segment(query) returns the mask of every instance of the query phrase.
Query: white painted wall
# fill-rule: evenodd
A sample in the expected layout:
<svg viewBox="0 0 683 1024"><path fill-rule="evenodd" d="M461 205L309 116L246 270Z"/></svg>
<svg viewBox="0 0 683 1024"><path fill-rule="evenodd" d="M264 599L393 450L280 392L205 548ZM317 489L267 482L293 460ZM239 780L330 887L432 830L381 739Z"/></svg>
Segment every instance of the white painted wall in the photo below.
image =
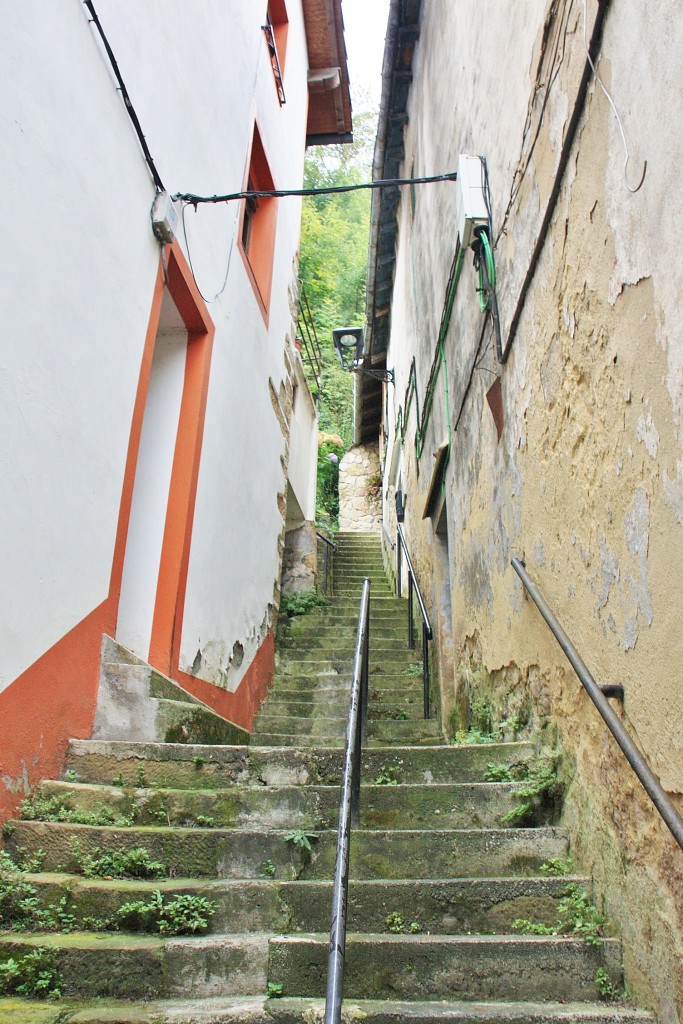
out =
<svg viewBox="0 0 683 1024"><path fill-rule="evenodd" d="M318 434L317 413L305 377L300 357L296 355L295 378L297 382L297 396L291 420L289 446L288 479L304 518L309 521L315 520L316 479L317 475L317 448Z"/></svg>
<svg viewBox="0 0 683 1024"><path fill-rule="evenodd" d="M0 461L5 497L0 503L0 634L3 650L0 685L4 687L107 597L130 427L159 254L148 220L154 188L107 62L81 3L27 5L21 0L6 0L0 12L0 64L6 86L0 92L0 137L4 195L12 197L3 215L3 242L10 257L0 278ZM278 570L277 543L282 524L275 497L285 484L280 459L285 445L269 399L269 377L278 389L284 372L284 339L290 325L288 290L299 237L300 200L280 201L269 322L265 324L233 240L238 206L187 211L189 251L201 291L211 300L227 276L226 288L209 306L216 328L187 587L181 665L190 666L199 647L204 651L207 677L220 678L235 643L245 646L244 671L262 636ZM290 25L285 76L286 106L278 103L261 27L265 3L229 5L213 0L191 7L183 0L108 0L99 12L164 183L170 191L223 192L241 188L255 115L276 185L297 187L302 179L307 101L305 36L300 0L288 2Z"/></svg>
<svg viewBox="0 0 683 1024"><path fill-rule="evenodd" d="M183 389L187 349L187 331L167 292L163 299L160 322L155 344L143 421L125 555L117 624L117 640L139 657L145 659L149 651L162 545Z"/></svg>

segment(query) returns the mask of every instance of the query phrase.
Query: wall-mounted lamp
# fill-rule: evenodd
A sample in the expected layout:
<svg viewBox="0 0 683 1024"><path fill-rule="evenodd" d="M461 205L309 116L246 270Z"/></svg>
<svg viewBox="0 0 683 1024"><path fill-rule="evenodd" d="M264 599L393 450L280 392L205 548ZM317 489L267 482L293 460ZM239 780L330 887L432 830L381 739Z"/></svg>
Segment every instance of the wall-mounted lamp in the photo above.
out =
<svg viewBox="0 0 683 1024"><path fill-rule="evenodd" d="M350 372L357 373L385 382L394 383L394 370L363 368L363 351L364 341L362 328L349 328L345 327L332 330L333 338L335 348L342 367Z"/></svg>

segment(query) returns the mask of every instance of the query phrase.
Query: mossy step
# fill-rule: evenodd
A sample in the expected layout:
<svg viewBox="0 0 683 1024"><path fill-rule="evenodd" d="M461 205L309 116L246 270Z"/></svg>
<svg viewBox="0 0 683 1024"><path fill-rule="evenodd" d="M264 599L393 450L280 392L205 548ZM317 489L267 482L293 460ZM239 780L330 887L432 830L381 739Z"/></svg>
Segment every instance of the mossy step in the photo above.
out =
<svg viewBox="0 0 683 1024"><path fill-rule="evenodd" d="M253 737L257 743L262 734L285 734L289 736L315 738L319 736L329 738L337 737L344 738L346 734L347 720L343 717L336 718L319 716L307 718L302 718L295 715L286 716L264 715L255 719ZM404 745L431 741L433 743L440 735L440 728L436 719L377 720L369 719L367 725L368 742L377 741L383 742L402 741Z"/></svg>
<svg viewBox="0 0 683 1024"><path fill-rule="evenodd" d="M68 908L77 918L116 919L119 907L132 900L148 900L157 889L165 898L179 894L207 898L216 908L208 930L213 933L271 932L275 933L322 932L329 926L332 889L331 881L279 881L271 879L206 881L183 879L142 881L77 878L68 874L39 874L26 877L35 888L41 906L46 907L68 894ZM498 934L511 931L513 920L522 917L551 926L558 924L558 906L570 882L588 886L588 881L574 876L559 878L404 880L352 881L349 888L348 925L350 932L387 932L389 917L396 928L396 916L401 917L406 931L414 920L425 934Z"/></svg>
<svg viewBox="0 0 683 1024"><path fill-rule="evenodd" d="M276 678L270 692L271 694L300 691L324 691L343 690L349 695L351 682L351 671L339 672L335 671L319 673L305 671L298 674L287 674ZM371 683L370 692L385 692L396 691L400 693L408 688L412 693L414 686L422 689L423 683L421 666L417 663L419 673L415 671L382 675L381 682L378 678ZM394 694L391 701L401 699Z"/></svg>
<svg viewBox="0 0 683 1024"><path fill-rule="evenodd" d="M0 959L24 954L40 946L54 952L55 965L61 977L60 988L64 996L110 997L114 996L132 999L183 996L193 998L221 995L249 995L265 990L268 953L268 936L264 934L164 938L145 935L90 933L16 935L0 932Z"/></svg>
<svg viewBox="0 0 683 1024"><path fill-rule="evenodd" d="M310 651L303 651L299 657L290 652L283 652L278 655L276 661L276 676L298 673L318 674L344 673L351 677L353 672L353 657L343 651L338 654L321 652L317 655ZM409 665L421 663L421 652L408 650L399 651L375 652L371 647L368 665L369 677L386 675L407 674L404 669Z"/></svg>
<svg viewBox="0 0 683 1024"><path fill-rule="evenodd" d="M317 827L324 822L328 828L336 823L339 803L339 786L283 786L267 787L241 786L218 790L123 789L109 786L46 781L39 791L44 797L57 797L74 811L96 816L103 806L118 815L129 817L139 826L167 825L184 827L275 828ZM375 784L371 776L366 776L362 786L361 823L366 828L430 828L455 828L498 825L502 817L515 806L515 794L524 788L524 783L509 783ZM393 772L377 776L390 779Z"/></svg>
<svg viewBox="0 0 683 1024"><path fill-rule="evenodd" d="M261 996L212 998L204 1000L156 1000L141 1002L60 1000L53 1003L38 1002L16 999L0 999L0 1024L310 1024L323 1018L324 1001L307 998L287 998L271 999ZM344 1006L344 1021L348 1024L494 1024L655 1024L652 1015L621 1003L479 1002L423 1002L357 1000Z"/></svg>
<svg viewBox="0 0 683 1024"><path fill-rule="evenodd" d="M376 936L352 933L347 936L344 977L344 994L347 999L381 998L424 999L533 999L569 1000L596 999L595 973L601 967L616 987L621 984L620 942L613 939L602 940L593 947L579 939L527 936L481 936L477 937L404 935ZM285 992L293 996L324 995L330 939L321 934L297 936L282 936L271 940L268 973L269 981L283 986Z"/></svg>
<svg viewBox="0 0 683 1024"><path fill-rule="evenodd" d="M347 722L349 711L349 692L310 691L304 697L294 698L291 693L282 693L277 687L259 713L258 720L262 723L272 716L296 716L307 717L316 715L323 711L326 717L340 718ZM408 693L396 691L394 702L380 701L371 696L368 707L368 716L370 720L400 720L405 716L412 720L423 719L423 695L421 686Z"/></svg>
<svg viewBox="0 0 683 1024"><path fill-rule="evenodd" d="M278 653L302 650L319 651L331 650L340 653L344 650L349 658L353 659L355 648L355 637L344 634L340 635L338 631L330 630L326 632L317 629L306 633L302 632L288 635L278 639ZM408 646L407 629L394 628L384 630L382 634L371 632L371 652L398 652L411 650Z"/></svg>
<svg viewBox="0 0 683 1024"><path fill-rule="evenodd" d="M176 789L184 788L219 789L238 783L245 785L276 785L339 784L342 760L341 750L295 749L286 750L249 746L203 746L82 740L71 740L66 767L74 773L79 781L110 784L115 777L121 777L128 786L135 786L142 767L148 785ZM506 765L533 757L533 746L528 741L455 746L373 748L364 750L362 761L364 777L374 778L379 771L389 768L399 782L420 782L483 781L488 762Z"/></svg>
<svg viewBox="0 0 683 1024"><path fill-rule="evenodd" d="M286 621L278 633L278 645L286 644L294 641L301 642L310 633L314 633L318 637L338 641L344 638L337 627L316 622L314 630L305 629L306 623L300 615ZM380 642L386 640L397 640L407 644L407 625L404 621L400 623L387 623L372 626L371 633L374 642Z"/></svg>
<svg viewBox="0 0 683 1024"><path fill-rule="evenodd" d="M155 700L158 708L157 717L159 732L167 743L233 744L242 742L249 743L249 733L202 706L187 702L160 698Z"/></svg>
<svg viewBox="0 0 683 1024"><path fill-rule="evenodd" d="M169 877L258 878L265 860L272 860L278 879L332 878L336 849L336 829L319 830L311 853L286 840L287 831L270 830L137 827L125 829L18 820L5 846L16 860L44 851L43 871L79 873L79 858L106 850L125 852L144 847L152 858L166 865ZM415 830L355 829L351 853L351 877L364 879L478 877L537 874L541 863L552 857L566 857L567 843L565 834L557 828L543 827L534 829L447 829Z"/></svg>

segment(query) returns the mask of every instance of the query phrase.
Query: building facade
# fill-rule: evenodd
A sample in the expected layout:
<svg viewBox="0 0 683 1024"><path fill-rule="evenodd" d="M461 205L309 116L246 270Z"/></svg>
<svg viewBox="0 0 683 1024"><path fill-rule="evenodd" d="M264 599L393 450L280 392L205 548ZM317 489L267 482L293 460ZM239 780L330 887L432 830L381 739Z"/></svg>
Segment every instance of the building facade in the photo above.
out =
<svg viewBox="0 0 683 1024"><path fill-rule="evenodd" d="M391 5L375 169L378 179L459 171L461 153L477 158L495 274L493 297L469 243L460 244L460 181L387 189L374 196L365 361L395 371L395 386L364 379L356 393L356 442L382 441L384 521L393 537L396 491L405 498L405 536L435 625L435 656L440 672L438 702L445 732L476 726L509 736L532 732L561 751L568 784L564 812L576 861L592 873L601 905L624 941L627 982L634 995L672 1022L683 1016L683 856L640 786L510 565L521 558L600 684L624 684L624 704L612 702L670 798L682 808L683 780L680 608L683 604L683 318L681 265L674 253L676 230L682 223L678 156L683 156L680 105L669 101L683 86L677 54L683 38L683 19L674 3L666 3L654 21L637 2L542 0L511 4L416 0Z"/></svg>
<svg viewBox="0 0 683 1024"><path fill-rule="evenodd" d="M58 771L69 737L89 737L95 711L101 643L105 633L247 730L273 673L273 631L288 514L295 503L299 520L314 520L316 415L306 394L292 412L293 395L306 386L294 344L300 199L252 198L211 205L177 203L173 240L158 241L149 217L159 193L208 195L301 187L306 144L349 139L351 116L340 0L277 0L191 9L179 0L28 5L12 0L2 10L2 129L5 207L0 358L0 463L3 477L0 708L3 736L0 772L0 807L9 811L33 781Z"/></svg>

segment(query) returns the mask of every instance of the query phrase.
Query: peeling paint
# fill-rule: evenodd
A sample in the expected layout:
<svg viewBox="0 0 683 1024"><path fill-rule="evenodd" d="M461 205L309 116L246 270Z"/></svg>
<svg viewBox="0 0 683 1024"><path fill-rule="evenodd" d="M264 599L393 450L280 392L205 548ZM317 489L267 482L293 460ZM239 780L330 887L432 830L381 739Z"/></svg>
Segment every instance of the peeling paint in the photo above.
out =
<svg viewBox="0 0 683 1024"><path fill-rule="evenodd" d="M651 413L649 411L646 417L641 415L638 419L636 429L636 434L638 441L644 444L650 456L654 459L657 455L660 438L653 421Z"/></svg>

